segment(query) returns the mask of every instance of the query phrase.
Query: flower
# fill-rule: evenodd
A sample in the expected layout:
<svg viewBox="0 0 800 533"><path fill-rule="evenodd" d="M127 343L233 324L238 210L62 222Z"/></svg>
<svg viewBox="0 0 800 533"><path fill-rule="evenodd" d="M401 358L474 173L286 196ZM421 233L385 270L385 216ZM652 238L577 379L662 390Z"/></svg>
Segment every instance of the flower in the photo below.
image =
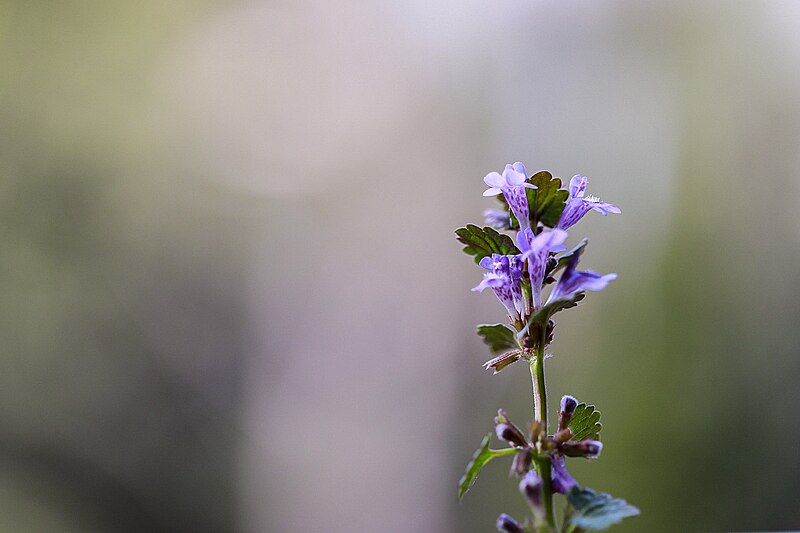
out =
<svg viewBox="0 0 800 533"><path fill-rule="evenodd" d="M576 267L579 260L580 254L575 254L567 265L556 286L548 299L548 303L554 301L561 299L570 299L574 294L585 290L598 291L602 290L612 281L617 278L617 274L611 273L605 275L601 275L591 271L577 271Z"/></svg>
<svg viewBox="0 0 800 533"><path fill-rule="evenodd" d="M503 513L498 518L496 522L496 527L499 532L506 533L525 533L525 529L515 520L507 514Z"/></svg>
<svg viewBox="0 0 800 533"><path fill-rule="evenodd" d="M507 210L503 210L491 208L488 208L483 211L484 220L487 225L493 228L502 230L511 229L511 221Z"/></svg>
<svg viewBox="0 0 800 533"><path fill-rule="evenodd" d="M599 197L591 196L585 197L585 190L588 183L588 178L584 176L576 175L570 180L569 191L569 198L567 201L556 228L567 229L577 223L588 211L593 210L599 212L605 216L609 213L620 214L621 210L614 205L609 203L600 201Z"/></svg>
<svg viewBox="0 0 800 533"><path fill-rule="evenodd" d="M525 305L520 282L522 275L522 261L519 255L509 255L493 254L483 258L479 264L490 272L485 273L483 281L471 290L480 292L487 288L492 288L499 300L503 303L512 319L517 315L524 313Z"/></svg>
<svg viewBox="0 0 800 533"><path fill-rule="evenodd" d="M565 457L562 455L557 453L552 456L551 462L552 466L551 475L551 484L553 491L562 494L568 494L572 488L577 485L577 481L569 474L565 467Z"/></svg>
<svg viewBox="0 0 800 533"><path fill-rule="evenodd" d="M567 237L567 232L560 229L545 231L535 236L529 227L517 234L517 245L521 252L522 259L528 261L528 269L531 285L534 309L539 309L541 305L541 294L549 252L557 252L567 249L563 244Z"/></svg>
<svg viewBox="0 0 800 533"><path fill-rule="evenodd" d="M603 446L602 442L590 439L579 441L568 441L560 446L561 451L567 456L574 457L597 458L601 453Z"/></svg>
<svg viewBox="0 0 800 533"><path fill-rule="evenodd" d="M483 196L493 196L502 193L516 218L522 230L529 227L529 210L525 188L537 189L535 185L526 182L527 178L527 173L524 166L520 161L513 164L506 165L502 175L496 172L491 172L485 176L484 181L489 188L483 194Z"/></svg>
<svg viewBox="0 0 800 533"><path fill-rule="evenodd" d="M541 512L542 504L542 481L535 470L529 470L520 482L519 487L520 492L525 496L532 508L536 511Z"/></svg>

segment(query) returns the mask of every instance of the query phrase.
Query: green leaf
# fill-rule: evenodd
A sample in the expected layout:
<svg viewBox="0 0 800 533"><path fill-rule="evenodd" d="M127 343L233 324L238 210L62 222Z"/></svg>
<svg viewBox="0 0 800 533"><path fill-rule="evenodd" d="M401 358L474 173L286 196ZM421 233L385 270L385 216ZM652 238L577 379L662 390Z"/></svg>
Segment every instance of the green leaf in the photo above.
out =
<svg viewBox="0 0 800 533"><path fill-rule="evenodd" d="M622 499L616 498L604 493L599 494L591 489L574 486L568 496L568 501L574 511L569 518L569 523L579 528L595 530L605 529L619 522L625 518L640 515L639 509Z"/></svg>
<svg viewBox="0 0 800 533"><path fill-rule="evenodd" d="M529 178L526 182L536 185L537 189L525 189L528 200L531 224L534 229L539 222L550 227L555 227L563 211L569 196L568 191L561 189L561 180L552 176L549 171L540 171Z"/></svg>
<svg viewBox="0 0 800 533"><path fill-rule="evenodd" d="M598 440L600 431L602 430L602 424L600 423L601 413L596 409L594 405L588 405L585 403L580 403L576 408L569 423L568 427L571 431L573 436L571 440L579 441L587 439Z"/></svg>
<svg viewBox="0 0 800 533"><path fill-rule="evenodd" d="M511 454L517 451L515 448L510 448L498 450L493 450L489 448L492 432L489 432L483 439L480 446L476 451L467 466L464 474L459 482L458 489L458 500L460 501L474 483L481 469L492 459L496 457Z"/></svg>
<svg viewBox="0 0 800 533"><path fill-rule="evenodd" d="M537 328L546 328L547 323L552 316L558 312L567 309L577 306L580 301L585 298L585 292L581 291L572 294L569 298L564 298L553 301L546 304L534 315L530 317L526 326L517 336L521 338L528 332L534 333Z"/></svg>
<svg viewBox="0 0 800 533"><path fill-rule="evenodd" d="M477 333L490 348L493 353L497 354L512 350L520 349L520 347L516 339L516 332L503 324L482 324L477 327Z"/></svg>
<svg viewBox="0 0 800 533"><path fill-rule="evenodd" d="M467 226L456 230L457 240L465 245L463 249L464 253L475 256L474 261L478 264L481 259L494 253L505 255L520 254L511 238L507 235L499 233L491 227L480 228L469 223Z"/></svg>

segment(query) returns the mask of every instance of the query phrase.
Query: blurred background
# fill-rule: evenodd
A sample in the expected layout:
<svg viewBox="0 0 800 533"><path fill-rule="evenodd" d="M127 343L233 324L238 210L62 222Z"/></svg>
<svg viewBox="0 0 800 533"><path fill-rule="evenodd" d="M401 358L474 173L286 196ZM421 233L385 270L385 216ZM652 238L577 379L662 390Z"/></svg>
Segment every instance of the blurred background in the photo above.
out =
<svg viewBox="0 0 800 533"><path fill-rule="evenodd" d="M591 238L585 267L620 275L607 292L590 294L580 309L560 315L547 375L552 398L571 393L604 411L604 456L591 464L572 460L571 472L585 485L628 499L643 513L613 531L647 532L774 530L800 528L800 214L800 2L422 1L1 1L0 22L0 532L487 532L500 511L523 517L525 506L500 461L490 464L460 506L455 502L457 480L500 406L520 423L532 417L529 374L523 364L494 377L480 367L489 355L474 332L474 324L502 320L502 308L491 295L469 292L482 275L453 238L452 229L481 219L484 174L517 160L567 179L578 172L590 176L590 192L622 207L623 216L587 215L570 239Z"/></svg>

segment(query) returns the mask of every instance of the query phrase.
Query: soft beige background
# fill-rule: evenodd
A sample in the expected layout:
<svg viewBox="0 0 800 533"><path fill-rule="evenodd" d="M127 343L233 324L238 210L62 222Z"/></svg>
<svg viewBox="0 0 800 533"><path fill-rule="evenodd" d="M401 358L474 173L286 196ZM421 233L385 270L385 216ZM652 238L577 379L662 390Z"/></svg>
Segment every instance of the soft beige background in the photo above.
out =
<svg viewBox="0 0 800 533"><path fill-rule="evenodd" d="M571 469L585 484L626 498L641 507L644 515L614 530L659 532L797 529L800 468L798 401L800 196L800 7L794 2L438 2L185 1L173 2L0 2L0 288L3 296L0 359L0 531L486 532L502 510L521 517L525 507L501 465L490 465L460 507L455 502L455 484L496 409L503 406L520 422L530 417L529 379L523 366L493 377L479 367L488 355L473 332L474 324L502 319L494 298L469 292L481 275L452 237L454 227L481 220L483 175L517 159L567 178L576 173L589 175L591 192L622 206L622 217L587 216L570 238L591 237L587 267L621 274L611 287L560 318L549 373L551 395L572 393L604 410L606 448L600 460Z"/></svg>

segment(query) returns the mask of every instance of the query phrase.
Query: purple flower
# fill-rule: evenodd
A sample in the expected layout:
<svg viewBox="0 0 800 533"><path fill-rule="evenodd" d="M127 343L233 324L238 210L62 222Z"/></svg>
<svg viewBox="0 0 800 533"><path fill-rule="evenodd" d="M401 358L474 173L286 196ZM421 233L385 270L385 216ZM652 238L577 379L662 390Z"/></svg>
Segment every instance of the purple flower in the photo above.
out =
<svg viewBox="0 0 800 533"><path fill-rule="evenodd" d="M529 470L520 482L519 487L520 492L525 496L532 508L536 511L540 511L542 506L542 480L537 474L535 470Z"/></svg>
<svg viewBox="0 0 800 533"><path fill-rule="evenodd" d="M522 275L522 261L519 255L507 255L493 254L484 258L479 262L480 266L488 270L480 284L471 290L476 291L481 291L488 287L493 289L499 300L503 303L512 319L518 314L523 314L525 305L520 282Z"/></svg>
<svg viewBox="0 0 800 533"><path fill-rule="evenodd" d="M564 395L561 400L559 414L559 430L563 430L567 428L574 412L579 402L571 395Z"/></svg>
<svg viewBox="0 0 800 533"><path fill-rule="evenodd" d="M569 191L569 198L558 222L557 227L561 229L567 229L577 223L588 211L593 210L599 212L605 216L609 213L620 214L621 210L614 205L609 203L600 201L600 199L594 196L589 196L585 197L585 190L589 180L584 176L576 175L570 180Z"/></svg>
<svg viewBox="0 0 800 533"><path fill-rule="evenodd" d="M491 172L485 176L484 181L489 188L482 194L485 196L493 196L502 193L515 216L522 230L529 227L529 210L525 188L537 189L535 185L526 182L527 178L527 173L524 166L521 162L517 162L512 165L508 164L506 165L502 175L496 172Z"/></svg>
<svg viewBox="0 0 800 533"><path fill-rule="evenodd" d="M552 467L551 480L553 491L562 494L568 494L572 488L578 484L565 468L565 457L560 454L554 454L551 459Z"/></svg>
<svg viewBox="0 0 800 533"><path fill-rule="evenodd" d="M511 224L510 217L506 209L504 210L489 208L483 211L484 220L487 225L493 228L503 230L511 228Z"/></svg>
<svg viewBox="0 0 800 533"><path fill-rule="evenodd" d="M561 299L568 299L578 292L588 290L595 291L599 291L603 289L612 281L618 277L615 273L610 273L605 275L601 275L591 271L578 271L576 268L580 255L576 254L572 258L565 269L555 288L548 299L548 303L554 301Z"/></svg>
<svg viewBox="0 0 800 533"><path fill-rule="evenodd" d="M503 513L498 518L496 522L496 527L499 532L506 533L525 533L525 529L515 520L507 514Z"/></svg>
<svg viewBox="0 0 800 533"><path fill-rule="evenodd" d="M549 252L557 252L567 249L563 244L567 237L567 232L560 229L545 231L535 236L529 227L517 234L517 245L521 252L522 259L528 261L528 269L531 285L534 309L540 309L542 298L541 294Z"/></svg>

